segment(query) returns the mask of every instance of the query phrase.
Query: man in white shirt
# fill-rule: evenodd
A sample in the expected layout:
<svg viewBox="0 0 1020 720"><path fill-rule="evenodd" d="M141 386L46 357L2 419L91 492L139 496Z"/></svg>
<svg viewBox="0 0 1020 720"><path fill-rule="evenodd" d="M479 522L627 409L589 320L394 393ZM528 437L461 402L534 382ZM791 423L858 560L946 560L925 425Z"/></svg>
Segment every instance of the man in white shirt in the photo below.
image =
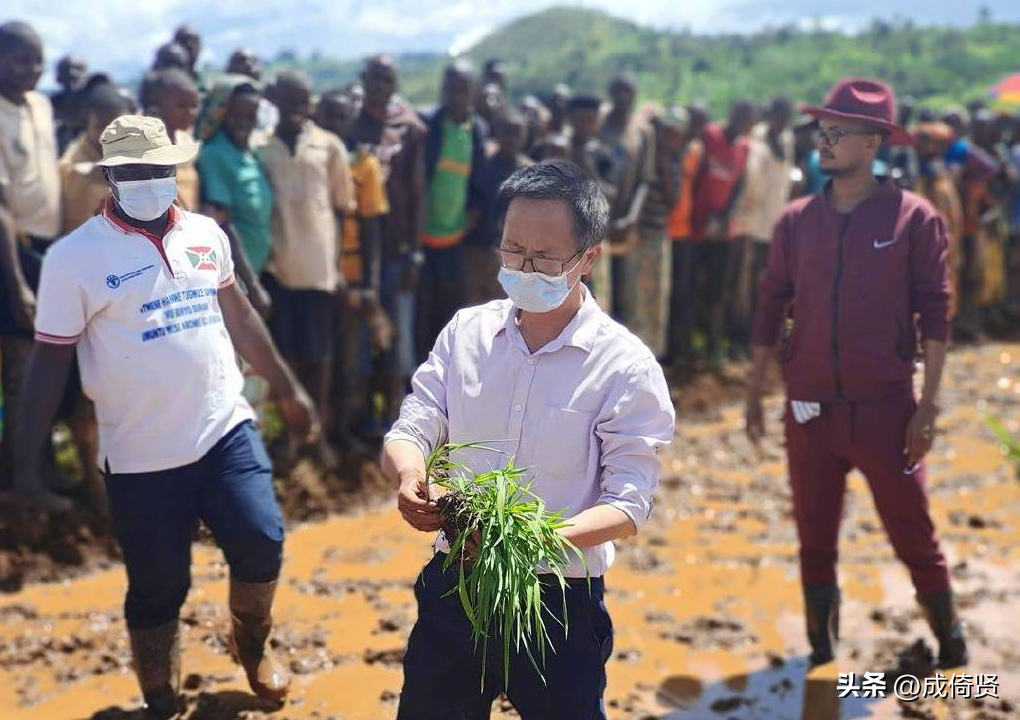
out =
<svg viewBox="0 0 1020 720"><path fill-rule="evenodd" d="M229 241L212 219L180 210L173 202L177 194L175 168L194 159L197 145L172 144L160 119L123 115L108 126L101 137L104 173L113 193L102 212L53 245L43 263L36 319L36 342L26 373L25 392L18 410L15 491L29 502L49 510L62 510L67 501L46 490L39 476L41 451L76 349L85 393L94 401L100 434L99 464L105 475L112 523L123 552L128 578L125 612L139 684L152 717L173 718L179 710L179 612L190 586L190 541L199 520L205 521L223 550L231 570L232 650L246 671L252 690L262 697L282 702L289 686L286 672L265 647L272 626L271 607L282 559L283 520L273 492L271 464L253 422L254 414L241 394L243 381L235 357L235 350L268 380L284 420L295 432L308 436L318 431L313 405L282 361L260 319L234 281Z"/></svg>
<svg viewBox="0 0 1020 720"><path fill-rule="evenodd" d="M524 655L510 657L508 695L523 718L605 719L602 697L606 679L604 665L612 650L612 625L603 600L603 575L614 562L614 540L633 535L648 518L659 473L658 451L672 439L674 412L663 374L650 350L600 309L579 278L592 272L607 227L609 207L596 182L577 166L558 159L518 170L501 187L501 207L505 210L499 279L509 299L460 311L442 332L427 362L414 374L412 394L405 400L398 423L387 437L382 459L384 474L400 482L398 506L405 520L419 531L436 532L442 524L425 475L425 456L444 443L483 442L497 452L479 449L457 458L476 472L503 465L510 454L518 466L533 469L533 490L551 510L562 510L571 523L562 533L584 552L585 563L573 558L567 569L566 607L571 630L567 636L556 623L547 623L556 652L547 654L544 683ZM404 660L405 675L398 720L485 716L499 687L493 682L480 693L481 651L471 640L471 628L457 597L446 594L456 585L457 569L441 570L449 545L441 534L435 555L415 585L420 611ZM549 594L546 607L562 621L563 598ZM502 667L488 667L485 678L503 678ZM489 653L489 664L502 663L499 653Z"/></svg>

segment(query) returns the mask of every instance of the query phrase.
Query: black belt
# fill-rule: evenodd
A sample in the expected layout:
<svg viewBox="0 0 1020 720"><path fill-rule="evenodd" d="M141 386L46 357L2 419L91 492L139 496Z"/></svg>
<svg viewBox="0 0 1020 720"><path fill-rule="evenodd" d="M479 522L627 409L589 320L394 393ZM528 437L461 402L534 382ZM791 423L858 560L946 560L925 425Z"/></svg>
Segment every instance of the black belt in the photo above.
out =
<svg viewBox="0 0 1020 720"><path fill-rule="evenodd" d="M589 578L579 578L565 577L563 579L567 586L573 589L582 589L587 590L590 582L591 590L604 590L604 576L593 576ZM559 587L559 580L556 575L550 573L538 574L539 580L541 584ZM442 563L445 564L445 559L449 554L438 550L435 555L443 557Z"/></svg>

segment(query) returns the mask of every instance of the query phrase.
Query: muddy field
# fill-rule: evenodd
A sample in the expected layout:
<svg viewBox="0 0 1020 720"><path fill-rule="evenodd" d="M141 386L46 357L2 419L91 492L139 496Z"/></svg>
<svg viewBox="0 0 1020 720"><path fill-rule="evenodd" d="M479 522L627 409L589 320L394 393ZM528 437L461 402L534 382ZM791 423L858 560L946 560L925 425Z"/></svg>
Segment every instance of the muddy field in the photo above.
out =
<svg viewBox="0 0 1020 720"><path fill-rule="evenodd" d="M1020 485L983 420L986 413L1003 419L1014 433L1020 432L1020 345L993 344L954 352L948 365L940 434L930 459L931 505L951 564L973 653L968 673L998 674L999 699L898 702L894 699L836 699L838 673L885 670L915 640L928 637L904 569L894 559L861 477L852 478L842 537L841 578L845 597L842 645L838 661L807 672L794 538L779 435L779 398L770 401L771 436L759 456L742 437L738 383L706 384L683 395L676 441L667 454L653 521L638 539L623 544L607 583L607 601L617 629L606 700L611 718L627 720L709 718L745 720L887 718L1011 720L1020 717ZM412 581L431 551L429 538L402 524L377 475L365 468L368 490L355 492L353 482L320 478L300 467L295 479L279 484L292 524L278 605L276 643L296 676L290 704L273 714L250 695L226 652L226 569L218 552L206 543L196 545L193 589L184 613L184 674L190 720L393 718L401 680L400 661L414 615ZM120 610L124 587L124 572L110 556L101 523L74 517L62 528L15 527L5 510L0 546L0 717L4 720L142 720ZM514 717L512 711L497 701L493 717ZM714 398L732 398L712 412Z"/></svg>

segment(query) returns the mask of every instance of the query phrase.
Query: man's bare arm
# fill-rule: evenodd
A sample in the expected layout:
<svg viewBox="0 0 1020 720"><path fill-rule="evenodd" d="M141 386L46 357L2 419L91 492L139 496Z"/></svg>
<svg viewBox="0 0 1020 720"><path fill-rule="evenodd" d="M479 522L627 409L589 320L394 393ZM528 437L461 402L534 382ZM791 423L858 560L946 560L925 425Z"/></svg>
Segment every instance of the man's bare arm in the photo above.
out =
<svg viewBox="0 0 1020 720"><path fill-rule="evenodd" d="M930 449L934 438L934 425L939 411L937 403L937 398L943 373L947 349L947 343L931 339L923 340L924 362L924 379L922 393L918 406L907 428L904 453L907 457L905 464L909 467L920 461Z"/></svg>

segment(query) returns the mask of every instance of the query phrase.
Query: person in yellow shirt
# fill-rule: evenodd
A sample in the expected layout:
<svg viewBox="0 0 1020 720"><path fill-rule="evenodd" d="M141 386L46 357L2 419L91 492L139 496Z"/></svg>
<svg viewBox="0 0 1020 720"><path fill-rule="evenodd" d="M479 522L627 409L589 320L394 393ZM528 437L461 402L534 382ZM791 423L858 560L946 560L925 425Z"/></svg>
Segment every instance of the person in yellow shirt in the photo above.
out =
<svg viewBox="0 0 1020 720"><path fill-rule="evenodd" d="M926 122L916 126L913 131L918 161L918 175L915 186L916 192L929 200L945 221L949 244L948 253L950 292L950 319L955 318L959 300L959 275L962 262L960 255L960 243L965 234L965 222L963 202L955 181L944 161L947 150L954 140L953 131L949 125L939 122Z"/></svg>
<svg viewBox="0 0 1020 720"><path fill-rule="evenodd" d="M353 140L354 124L361 111L361 99L344 89L325 92L319 101L317 123L340 138L348 148L356 209L345 215L340 258L340 270L347 283L346 292L338 295L338 327L334 381L335 410L331 432L342 451L349 452L362 449L355 438L355 430L368 411L370 395L366 349L374 356L391 346L393 329L380 304L381 260L381 217L390 212L380 161L367 147L357 147ZM366 329L371 347L365 348Z"/></svg>

